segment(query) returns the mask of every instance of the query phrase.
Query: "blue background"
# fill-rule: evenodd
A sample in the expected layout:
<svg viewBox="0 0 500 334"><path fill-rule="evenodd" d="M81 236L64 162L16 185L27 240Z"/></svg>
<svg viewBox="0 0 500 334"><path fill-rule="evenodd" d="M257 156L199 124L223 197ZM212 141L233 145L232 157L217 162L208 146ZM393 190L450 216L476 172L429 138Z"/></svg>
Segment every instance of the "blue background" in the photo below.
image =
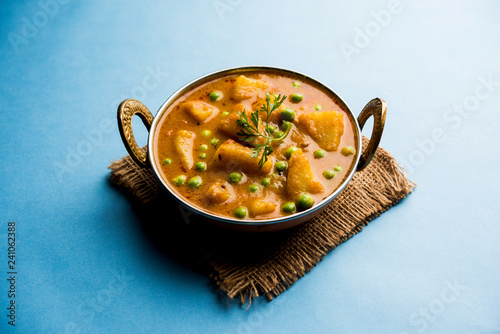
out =
<svg viewBox="0 0 500 334"><path fill-rule="evenodd" d="M500 71L500 3L496 1L316 1L302 2L233 0L185 1L40 1L2 1L0 5L0 185L0 332L14 331L7 323L7 222L17 223L17 307L16 330L21 333L370 333L500 333L500 232L498 198ZM257 64L279 66L306 73L335 89L357 114L369 99L378 96L386 100L389 108L385 132L381 144L405 166L418 187L407 199L372 222L365 230L329 254L320 264L272 303L258 298L249 309L221 302L207 277L154 249L142 232L140 220L127 199L109 185L107 165L127 154L115 124L116 107L123 98L138 98L154 112L180 86L201 75L227 67ZM137 119L133 120L140 145L146 143L147 134Z"/></svg>

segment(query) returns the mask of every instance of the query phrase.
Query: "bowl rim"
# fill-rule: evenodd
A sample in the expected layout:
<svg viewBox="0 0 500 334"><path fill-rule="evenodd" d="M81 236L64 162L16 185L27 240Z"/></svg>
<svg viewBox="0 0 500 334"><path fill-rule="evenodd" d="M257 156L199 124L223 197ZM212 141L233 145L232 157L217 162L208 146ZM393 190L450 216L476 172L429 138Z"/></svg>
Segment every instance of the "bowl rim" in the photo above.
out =
<svg viewBox="0 0 500 334"><path fill-rule="evenodd" d="M358 121L348 104L332 89L320 81L306 74L285 68L265 65L246 65L226 68L210 72L188 82L171 94L168 98L159 108L154 118L149 131L147 143L148 148L147 153L151 168L156 178L163 186L171 196L190 210L203 217L220 222L236 225L253 226L262 226L278 224L301 219L318 211L318 213L336 197L339 193L343 191L354 175L356 173L362 151L362 143L361 130ZM290 215L279 217L263 219L240 219L216 214L189 202L170 188L170 184L160 176L161 174L155 161L155 153L153 149L153 144L157 126L164 115L169 106L181 96L192 88L205 82L227 75L250 71L267 71L271 72L276 71L296 77L302 77L313 82L330 93L343 105L354 125L357 138L357 143L356 156L353 162L349 174L345 176L343 181L333 192L318 203L310 208L302 211L298 211Z"/></svg>

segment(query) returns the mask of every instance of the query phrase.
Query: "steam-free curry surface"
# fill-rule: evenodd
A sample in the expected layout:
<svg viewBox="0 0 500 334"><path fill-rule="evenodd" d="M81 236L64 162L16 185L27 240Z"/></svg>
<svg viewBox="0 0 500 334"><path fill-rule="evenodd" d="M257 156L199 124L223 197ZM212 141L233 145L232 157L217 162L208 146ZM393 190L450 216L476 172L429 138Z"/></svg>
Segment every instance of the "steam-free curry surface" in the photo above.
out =
<svg viewBox="0 0 500 334"><path fill-rule="evenodd" d="M271 72L248 72L219 78L194 88L171 105L160 121L161 125L153 136L157 151L155 164L161 169L162 176L181 197L206 211L239 219L264 219L288 215L315 205L334 191L342 182L353 166L357 145L354 127L347 113L327 91L303 78L282 75ZM242 138L242 114L246 114L249 121L251 114L266 105L266 96L272 104L283 95L287 97L278 109L268 115L260 111L258 127L253 138ZM255 146L265 144L266 138L283 136L285 126L290 128L285 138L268 143L273 151L266 162L259 165L262 150L255 156Z"/></svg>

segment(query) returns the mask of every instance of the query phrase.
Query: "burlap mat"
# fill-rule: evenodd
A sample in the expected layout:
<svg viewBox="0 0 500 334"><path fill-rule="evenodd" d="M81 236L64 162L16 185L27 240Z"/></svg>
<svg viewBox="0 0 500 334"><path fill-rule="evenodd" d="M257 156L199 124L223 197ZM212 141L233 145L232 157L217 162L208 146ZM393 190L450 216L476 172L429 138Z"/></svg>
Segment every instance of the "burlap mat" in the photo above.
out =
<svg viewBox="0 0 500 334"><path fill-rule="evenodd" d="M182 263L193 264L212 278L220 295L227 299L238 298L243 304L251 302L253 298L264 295L270 300L284 291L321 261L323 257L341 243L362 230L363 226L407 196L412 190L415 184L406 178L403 172L393 157L385 149L379 148L371 163L362 171L357 173L348 185L320 215L297 227L281 232L262 234L245 234L228 231L213 227L202 221L195 215L183 209L163 190L151 171L138 167L128 155L108 166L111 170L110 180L119 189L128 195L142 222L142 227L151 244L168 256L182 259ZM367 145L367 140L363 137L363 144Z"/></svg>

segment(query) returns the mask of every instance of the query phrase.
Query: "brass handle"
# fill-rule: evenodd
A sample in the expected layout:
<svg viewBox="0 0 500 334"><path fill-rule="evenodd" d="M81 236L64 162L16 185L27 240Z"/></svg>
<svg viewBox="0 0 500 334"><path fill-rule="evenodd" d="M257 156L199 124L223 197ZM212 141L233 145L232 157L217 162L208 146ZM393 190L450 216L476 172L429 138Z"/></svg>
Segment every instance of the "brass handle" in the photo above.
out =
<svg viewBox="0 0 500 334"><path fill-rule="evenodd" d="M118 125L121 137L126 148L133 160L141 167L148 167L149 163L147 153L140 149L134 137L132 127L132 119L134 115L138 115L149 132L154 117L145 105L138 101L133 99L126 99L119 104L117 115Z"/></svg>
<svg viewBox="0 0 500 334"><path fill-rule="evenodd" d="M361 130L368 119L372 116L374 117L374 121L372 133L370 140L367 147L362 153L357 167L357 171L364 169L370 162L374 155L377 149L381 139L385 123L387 107L385 101L379 98L375 98L370 101L362 110L358 117L358 122Z"/></svg>

